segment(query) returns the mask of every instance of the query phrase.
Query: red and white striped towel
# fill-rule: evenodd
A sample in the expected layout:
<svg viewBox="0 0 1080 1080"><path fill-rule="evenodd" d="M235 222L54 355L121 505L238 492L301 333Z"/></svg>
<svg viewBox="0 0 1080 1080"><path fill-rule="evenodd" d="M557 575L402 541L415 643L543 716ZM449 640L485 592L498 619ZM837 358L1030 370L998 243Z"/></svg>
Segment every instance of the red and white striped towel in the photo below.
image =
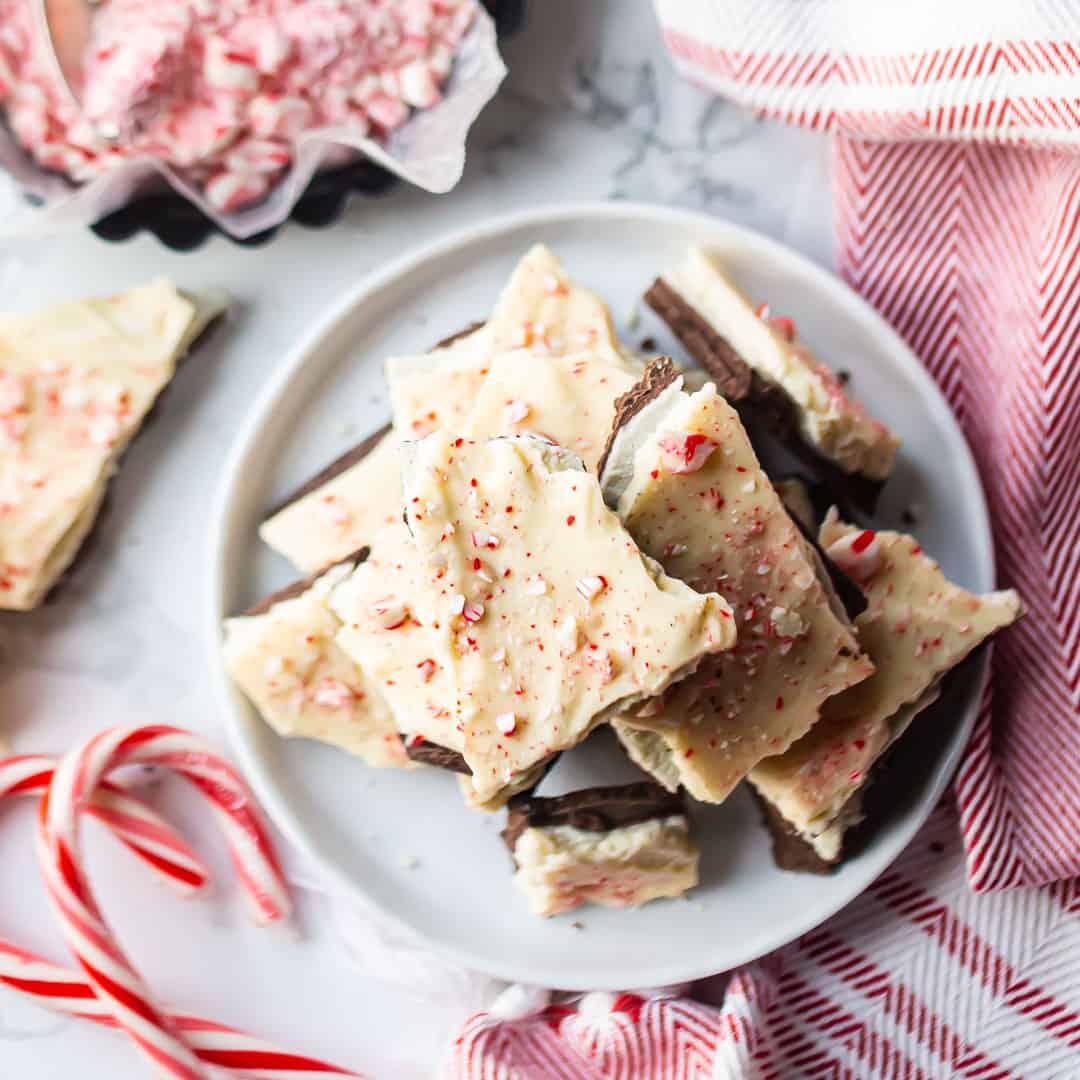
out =
<svg viewBox="0 0 1080 1080"><path fill-rule="evenodd" d="M679 70L690 79L768 115L826 133L832 141L838 266L843 276L899 330L939 382L972 445L990 500L1001 584L1020 588L1031 611L996 647L992 688L949 802L940 808L898 864L839 916L783 951L733 975L721 1009L667 996L597 995L512 1020L479 1013L448 1051L442 1075L471 1080L746 1078L1063 1078L1080 1076L1080 311L1080 12L1069 0L860 4L842 0L655 0L664 37Z"/></svg>

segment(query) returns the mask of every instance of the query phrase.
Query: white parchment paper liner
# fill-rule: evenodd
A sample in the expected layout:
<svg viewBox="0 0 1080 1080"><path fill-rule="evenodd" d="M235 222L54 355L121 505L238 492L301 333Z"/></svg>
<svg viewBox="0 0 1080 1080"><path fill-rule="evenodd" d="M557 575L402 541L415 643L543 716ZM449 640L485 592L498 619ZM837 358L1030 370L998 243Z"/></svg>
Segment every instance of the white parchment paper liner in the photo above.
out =
<svg viewBox="0 0 1080 1080"><path fill-rule="evenodd" d="M343 147L356 150L404 180L433 193L446 193L458 183L464 167L466 134L478 115L495 93L507 72L499 54L494 23L482 8L462 42L442 100L432 108L418 111L383 144L355 136L346 126L315 128L298 139L293 165L281 182L258 204L227 214L216 209L179 173L158 160L147 157L129 162L86 184L77 187L62 176L42 170L18 144L6 126L0 122L0 167L8 172L23 192L42 200L42 206L19 213L0 224L0 235L21 235L64 226L89 225L129 202L133 197L159 187L161 179L195 205L222 229L242 239L284 222L314 174L325 165L339 164Z"/></svg>

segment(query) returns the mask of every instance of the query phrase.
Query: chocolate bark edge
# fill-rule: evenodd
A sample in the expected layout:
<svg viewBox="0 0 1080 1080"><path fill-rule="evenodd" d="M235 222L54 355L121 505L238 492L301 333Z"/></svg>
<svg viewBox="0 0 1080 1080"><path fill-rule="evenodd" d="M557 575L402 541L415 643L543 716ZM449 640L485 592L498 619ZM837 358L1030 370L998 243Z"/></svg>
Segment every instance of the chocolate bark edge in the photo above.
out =
<svg viewBox="0 0 1080 1080"><path fill-rule="evenodd" d="M721 394L733 404L743 401L752 391L752 370L726 339L721 336L708 321L662 278L657 278L644 295L645 302L662 320L716 383Z"/></svg>
<svg viewBox="0 0 1080 1080"><path fill-rule="evenodd" d="M865 595L855 582L831 560L813 532L807 528L796 514L789 515L804 538L817 554L827 573L832 586L840 600L849 619L853 621L867 609L868 603Z"/></svg>
<svg viewBox="0 0 1080 1080"><path fill-rule="evenodd" d="M800 427L798 406L782 386L764 378L752 368L731 345L705 318L662 278L657 278L644 295L645 301L717 384L718 390L731 404L758 421L793 454L829 487L835 501L845 507L852 506L868 514L874 512L884 482L846 471L806 440Z"/></svg>
<svg viewBox="0 0 1080 1080"><path fill-rule="evenodd" d="M537 796L527 791L509 799L507 824L500 835L512 853L522 834L527 828L566 825L592 832L605 832L661 817L685 813L685 803L682 795L669 792L654 781L641 781L628 784L596 787L552 797Z"/></svg>
<svg viewBox="0 0 1080 1080"><path fill-rule="evenodd" d="M358 565L367 559L371 549L365 546L336 561L332 565L318 570L304 578L295 581L269 594L240 614L245 617L265 614L279 603L299 596L306 592L323 576L333 568L348 563Z"/></svg>
<svg viewBox="0 0 1080 1080"><path fill-rule="evenodd" d="M409 759L416 762L440 768L457 773L472 776L472 770L460 753L421 737L407 738L403 737L402 741Z"/></svg>
<svg viewBox="0 0 1080 1080"><path fill-rule="evenodd" d="M832 873L843 859L843 852L835 861L829 861L821 857L810 843L798 834L792 825L781 815L777 809L749 785L760 810L763 822L771 838L773 862L782 870L826 875Z"/></svg>
<svg viewBox="0 0 1080 1080"><path fill-rule="evenodd" d="M438 341L432 348L434 349L445 348L469 336L474 333L485 325L485 321L474 321L457 331Z"/></svg>
<svg viewBox="0 0 1080 1080"><path fill-rule="evenodd" d="M265 515L264 520L268 520L296 502L320 488L368 456L391 430L392 425L387 423L341 455L269 510Z"/></svg>
<svg viewBox="0 0 1080 1080"><path fill-rule="evenodd" d="M616 399L613 422L602 454L597 464L596 475L601 478L619 431L675 381L679 375L670 357L664 356L651 361L635 385Z"/></svg>

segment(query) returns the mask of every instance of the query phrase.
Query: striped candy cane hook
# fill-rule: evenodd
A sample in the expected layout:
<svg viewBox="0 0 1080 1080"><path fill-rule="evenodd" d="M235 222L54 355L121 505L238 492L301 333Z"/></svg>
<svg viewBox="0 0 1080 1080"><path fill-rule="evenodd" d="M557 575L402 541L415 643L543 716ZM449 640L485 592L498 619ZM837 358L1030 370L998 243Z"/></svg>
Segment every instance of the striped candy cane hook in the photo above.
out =
<svg viewBox="0 0 1080 1080"><path fill-rule="evenodd" d="M161 1009L114 939L97 906L82 868L79 823L82 810L90 808L109 770L125 764L168 766L190 781L206 797L226 837L233 863L259 920L267 923L288 917L290 906L282 873L251 794L238 772L199 738L173 727L150 726L106 730L64 758L57 768L43 803L38 838L38 857L54 912L98 1002L106 1006L112 1023L126 1031L163 1076L201 1080L219 1075L219 1066L248 1077L271 1078L290 1076L351 1077L356 1076L324 1063L286 1053L223 1026Z"/></svg>

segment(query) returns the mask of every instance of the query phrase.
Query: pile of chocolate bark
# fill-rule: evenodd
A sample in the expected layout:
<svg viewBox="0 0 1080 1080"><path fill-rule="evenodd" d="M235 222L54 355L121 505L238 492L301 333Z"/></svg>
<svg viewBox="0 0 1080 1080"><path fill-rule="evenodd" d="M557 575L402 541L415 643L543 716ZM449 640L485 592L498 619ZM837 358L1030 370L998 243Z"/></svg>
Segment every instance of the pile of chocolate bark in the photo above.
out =
<svg viewBox="0 0 1080 1080"><path fill-rule="evenodd" d="M845 833L862 817L862 794L886 752L938 695L945 674L1022 611L1013 591L977 596L949 582L914 537L865 527L897 452L897 438L848 393L843 380L810 352L793 323L746 298L713 256L697 249L655 282L644 298L686 348L683 357L655 357L619 342L605 302L569 277L550 251L537 246L522 258L487 319L422 354L386 360L393 421L315 477L266 519L261 537L307 577L226 623L224 649L230 673L269 724L283 735L322 738L377 766L452 769L468 806L507 813L506 840L516 865L515 880L535 913L547 916L587 902L626 907L682 893L697 883L698 859L686 812L687 798L719 804L745 779L760 801L782 867L826 871L843 860ZM545 797L537 790L555 759L607 724L642 776L637 782ZM804 478L769 476L758 457L763 439L782 444L798 461Z"/></svg>

